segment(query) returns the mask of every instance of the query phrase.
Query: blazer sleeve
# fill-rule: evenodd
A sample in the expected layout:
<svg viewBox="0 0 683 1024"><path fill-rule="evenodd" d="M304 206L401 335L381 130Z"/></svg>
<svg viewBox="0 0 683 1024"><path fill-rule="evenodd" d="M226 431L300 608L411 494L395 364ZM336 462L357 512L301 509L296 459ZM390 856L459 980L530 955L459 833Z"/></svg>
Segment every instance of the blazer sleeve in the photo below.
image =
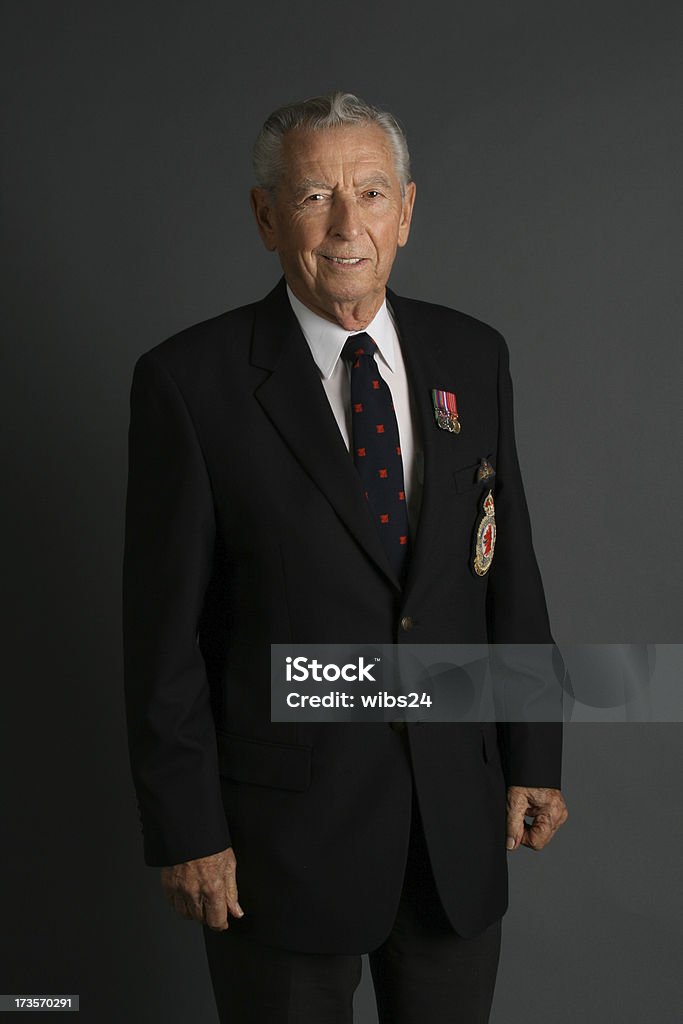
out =
<svg viewBox="0 0 683 1024"><path fill-rule="evenodd" d="M124 678L130 759L143 832L145 859L149 865L170 865L218 852L231 844L222 804L215 731L207 675L197 639L199 618L212 569L215 529L213 498L206 467L193 423L176 382L151 352L139 358L132 382L123 585Z"/></svg>
<svg viewBox="0 0 683 1024"><path fill-rule="evenodd" d="M487 617L489 642L498 645L553 645L541 576L533 549L531 527L515 444L512 383L509 368L509 353L504 339L500 338L498 377L499 427L494 497L497 527L496 547L487 590ZM500 722L498 728L506 785L560 788L562 744L562 688L557 682L557 720L545 722L524 721ZM545 663L545 682L540 685L547 687L547 669L552 656L556 673L561 660L555 646L538 651L538 658ZM528 688L529 702L533 701L533 676L523 682Z"/></svg>

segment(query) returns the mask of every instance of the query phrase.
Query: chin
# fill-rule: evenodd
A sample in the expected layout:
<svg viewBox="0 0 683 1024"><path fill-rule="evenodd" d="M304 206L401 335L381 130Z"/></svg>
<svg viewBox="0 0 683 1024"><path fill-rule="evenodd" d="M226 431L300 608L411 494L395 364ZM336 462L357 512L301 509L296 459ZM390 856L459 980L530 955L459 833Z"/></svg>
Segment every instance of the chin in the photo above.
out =
<svg viewBox="0 0 683 1024"><path fill-rule="evenodd" d="M351 283L346 287L339 285L336 287L326 289L318 292L320 299L330 302L338 303L361 302L365 300L371 299L384 290L384 285L373 284L370 288L366 283L362 287L359 282L355 283Z"/></svg>

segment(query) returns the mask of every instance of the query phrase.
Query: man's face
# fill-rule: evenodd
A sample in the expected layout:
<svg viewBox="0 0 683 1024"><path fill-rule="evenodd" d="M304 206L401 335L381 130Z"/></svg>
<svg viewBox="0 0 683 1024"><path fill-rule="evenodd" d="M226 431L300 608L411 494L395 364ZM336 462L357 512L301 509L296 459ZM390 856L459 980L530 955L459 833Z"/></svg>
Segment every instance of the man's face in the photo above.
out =
<svg viewBox="0 0 683 1024"><path fill-rule="evenodd" d="M278 252L286 279L294 294L310 309L352 330L369 322L383 301L385 288L398 246L403 246L408 237L415 192L414 183L409 183L402 197L390 143L384 131L374 124L333 128L315 132L297 129L284 136L282 152L284 173L274 197L261 188L252 190L252 204L262 239L269 250Z"/></svg>

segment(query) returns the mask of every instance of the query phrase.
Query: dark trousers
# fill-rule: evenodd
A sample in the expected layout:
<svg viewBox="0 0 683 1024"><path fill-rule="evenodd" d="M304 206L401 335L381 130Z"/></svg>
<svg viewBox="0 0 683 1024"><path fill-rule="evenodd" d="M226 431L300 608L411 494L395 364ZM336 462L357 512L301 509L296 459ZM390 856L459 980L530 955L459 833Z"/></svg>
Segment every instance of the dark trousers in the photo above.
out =
<svg viewBox="0 0 683 1024"><path fill-rule="evenodd" d="M418 810L414 800L409 855L400 904L392 931L383 944L369 953L380 1024L488 1024L500 951L501 921L497 921L477 937L464 940L453 931L442 908L433 880ZM361 977L361 956L298 953L267 946L234 934L231 930L219 933L203 929L211 975L221 1024L353 1024L352 999Z"/></svg>

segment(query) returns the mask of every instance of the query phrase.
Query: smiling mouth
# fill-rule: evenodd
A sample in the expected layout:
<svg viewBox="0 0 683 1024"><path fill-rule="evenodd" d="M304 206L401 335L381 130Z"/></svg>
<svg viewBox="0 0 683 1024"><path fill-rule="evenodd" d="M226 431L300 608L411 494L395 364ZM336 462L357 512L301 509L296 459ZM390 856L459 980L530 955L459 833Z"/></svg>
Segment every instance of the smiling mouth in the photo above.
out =
<svg viewBox="0 0 683 1024"><path fill-rule="evenodd" d="M338 265L356 265L364 261L365 257L355 257L347 258L332 256L322 253L318 253L327 260Z"/></svg>

